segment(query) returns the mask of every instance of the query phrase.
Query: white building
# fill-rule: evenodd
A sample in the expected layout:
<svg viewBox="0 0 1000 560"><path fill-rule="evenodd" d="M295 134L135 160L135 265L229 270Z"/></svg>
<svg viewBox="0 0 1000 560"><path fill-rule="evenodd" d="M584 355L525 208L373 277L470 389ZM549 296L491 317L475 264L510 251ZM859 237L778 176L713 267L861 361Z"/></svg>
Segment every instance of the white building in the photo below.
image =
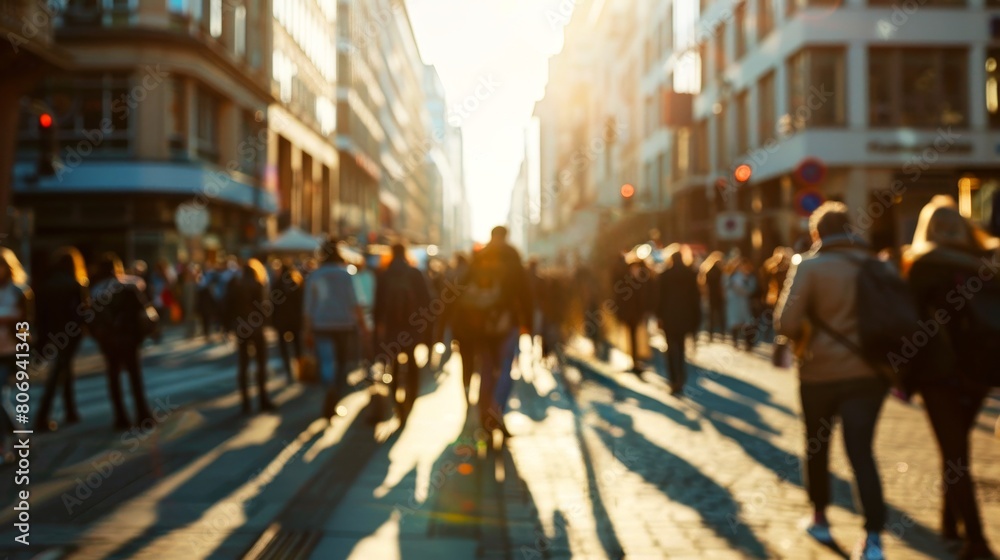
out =
<svg viewBox="0 0 1000 560"><path fill-rule="evenodd" d="M752 225L741 246L767 253L774 244L791 244L803 229L795 210L797 198L807 189L817 189L825 199L841 199L851 207L860 228L879 247L909 242L919 210L936 193L954 194L965 213L982 220L1000 180L997 88L1000 27L986 17L983 0L954 1L938 0L895 6L889 0L846 0L841 4L803 0L747 0L737 3L718 1L707 4L698 18L698 36L684 45L674 36L674 53L688 52L699 61L700 72L681 70L682 55L667 61L661 68L675 82L699 77L692 126L674 130L673 160L688 158L670 173L671 193L685 201L679 209L709 206L716 178L732 176L733 167L745 163L753 169L748 185L724 188L714 206L746 213ZM804 179L795 172L810 157L821 162L826 174L811 165ZM659 2L660 8L670 11L670 2Z"/></svg>

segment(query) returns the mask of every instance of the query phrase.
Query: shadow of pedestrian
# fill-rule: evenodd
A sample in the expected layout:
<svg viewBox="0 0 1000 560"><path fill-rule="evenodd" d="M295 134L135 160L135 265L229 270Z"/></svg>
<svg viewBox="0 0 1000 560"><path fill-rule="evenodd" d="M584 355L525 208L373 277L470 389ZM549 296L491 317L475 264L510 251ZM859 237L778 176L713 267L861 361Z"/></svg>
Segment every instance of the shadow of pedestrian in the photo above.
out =
<svg viewBox="0 0 1000 560"><path fill-rule="evenodd" d="M614 406L596 402L594 406L600 416L612 426L623 431L614 435L607 429L596 426L595 431L609 451L623 458L624 465L656 487L671 500L696 512L704 524L731 546L738 549L749 558L767 558L773 556L748 526L739 521L739 506L729 491L682 458L652 443L635 429L632 417L617 410Z"/></svg>

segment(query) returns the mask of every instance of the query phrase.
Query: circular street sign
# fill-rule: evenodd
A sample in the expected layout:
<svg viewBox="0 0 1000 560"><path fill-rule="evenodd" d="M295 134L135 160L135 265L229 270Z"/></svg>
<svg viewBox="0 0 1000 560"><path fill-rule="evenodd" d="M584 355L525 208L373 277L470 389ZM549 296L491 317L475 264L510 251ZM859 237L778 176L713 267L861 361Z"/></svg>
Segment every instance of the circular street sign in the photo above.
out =
<svg viewBox="0 0 1000 560"><path fill-rule="evenodd" d="M817 158L805 158L796 169L795 174L800 183L811 186L820 185L825 178L827 171L825 164Z"/></svg>
<svg viewBox="0 0 1000 560"><path fill-rule="evenodd" d="M175 222L178 230L182 235L190 237L203 235L207 229L209 221L209 214L207 210L204 206L200 206L190 203L180 204L175 213Z"/></svg>
<svg viewBox="0 0 1000 560"><path fill-rule="evenodd" d="M825 198L821 192L815 189L803 189L796 194L795 201L795 209L798 214L805 217L809 216L821 205L825 202Z"/></svg>

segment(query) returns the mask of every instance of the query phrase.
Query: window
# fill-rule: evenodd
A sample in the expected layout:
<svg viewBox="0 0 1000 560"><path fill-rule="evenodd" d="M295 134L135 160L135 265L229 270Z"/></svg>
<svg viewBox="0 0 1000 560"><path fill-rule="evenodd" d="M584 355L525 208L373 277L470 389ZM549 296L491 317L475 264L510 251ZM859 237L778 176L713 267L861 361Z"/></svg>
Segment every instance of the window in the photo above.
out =
<svg viewBox="0 0 1000 560"><path fill-rule="evenodd" d="M185 153L187 147L188 111L186 100L186 80L182 77L177 77L171 80L169 92L169 119L167 119L168 131L168 144L171 152L177 154Z"/></svg>
<svg viewBox="0 0 1000 560"><path fill-rule="evenodd" d="M728 139L727 123L728 115L726 103L720 103L720 110L715 116L716 140L717 154L716 169L725 168L732 158L730 151L730 145Z"/></svg>
<svg viewBox="0 0 1000 560"><path fill-rule="evenodd" d="M217 97L211 92L203 88L199 88L197 94L196 108L197 132L197 142L198 156L206 161L217 162L218 158L217 136L218 128L217 122L219 109L219 103Z"/></svg>
<svg viewBox="0 0 1000 560"><path fill-rule="evenodd" d="M221 37L222 33L222 17L223 13L222 8L222 0L210 0L210 20L209 31L212 37L217 38Z"/></svg>
<svg viewBox="0 0 1000 560"><path fill-rule="evenodd" d="M52 108L58 130L58 138L67 143L81 140L89 144L94 152L126 151L129 146L129 128L132 114L138 102L130 93L130 75L125 73L94 73L73 75L51 79L42 86L40 97ZM100 138L99 142L92 139Z"/></svg>
<svg viewBox="0 0 1000 560"><path fill-rule="evenodd" d="M709 58L707 52L707 43L701 42L698 46L698 61L700 90L702 91L706 88L709 76L708 67Z"/></svg>
<svg viewBox="0 0 1000 560"><path fill-rule="evenodd" d="M872 48L869 52L869 119L872 126L930 127L967 124L968 115L967 98L967 50L963 48Z"/></svg>
<svg viewBox="0 0 1000 560"><path fill-rule="evenodd" d="M995 49L988 50L986 60L985 67L987 74L985 98L990 128L1000 128L1000 83L1000 68L997 67L1000 62L1000 49Z"/></svg>
<svg viewBox="0 0 1000 560"><path fill-rule="evenodd" d="M775 91L774 87L775 75L773 71L762 77L758 85L758 93L757 100L758 108L757 112L758 116L758 132L757 145L762 145L773 137L776 123L775 98Z"/></svg>
<svg viewBox="0 0 1000 560"><path fill-rule="evenodd" d="M846 124L845 106L846 84L844 57L844 50L838 47L804 49L789 59L788 64L789 89L788 120L792 130L801 130L809 126L842 126Z"/></svg>
<svg viewBox="0 0 1000 560"><path fill-rule="evenodd" d="M234 54L238 57L243 58L246 54L247 9L243 6L237 6L234 11Z"/></svg>
<svg viewBox="0 0 1000 560"><path fill-rule="evenodd" d="M740 60L745 55L747 50L746 19L746 1L736 7L734 11L735 53L735 59Z"/></svg>
<svg viewBox="0 0 1000 560"><path fill-rule="evenodd" d="M774 27L774 7L773 0L758 0L757 29L757 34L758 40L762 40L767 37Z"/></svg>
<svg viewBox="0 0 1000 560"><path fill-rule="evenodd" d="M709 150L708 121L705 119L695 124L693 135L693 169L696 174L707 174L709 170Z"/></svg>
<svg viewBox="0 0 1000 560"><path fill-rule="evenodd" d="M726 26L723 21L716 29L715 40L715 75L721 79L724 73L726 65Z"/></svg>
<svg viewBox="0 0 1000 560"><path fill-rule="evenodd" d="M749 100L749 96L747 91L743 91L736 95L735 101L736 105L736 145L735 145L737 156L741 156L749 151L749 115L750 111Z"/></svg>

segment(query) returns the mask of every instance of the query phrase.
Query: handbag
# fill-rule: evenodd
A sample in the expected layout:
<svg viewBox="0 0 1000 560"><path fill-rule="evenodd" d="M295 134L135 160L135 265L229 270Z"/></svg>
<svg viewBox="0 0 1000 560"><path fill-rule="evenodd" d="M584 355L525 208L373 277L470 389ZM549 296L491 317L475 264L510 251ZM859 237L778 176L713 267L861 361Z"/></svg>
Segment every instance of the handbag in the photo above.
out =
<svg viewBox="0 0 1000 560"><path fill-rule="evenodd" d="M317 362L315 356L311 354L305 354L297 359L296 377L299 382L305 384L319 384L319 379Z"/></svg>
<svg viewBox="0 0 1000 560"><path fill-rule="evenodd" d="M787 337L779 334L775 339L773 347L772 361L772 365L777 368L786 369L791 368L793 364L793 353L791 344Z"/></svg>

